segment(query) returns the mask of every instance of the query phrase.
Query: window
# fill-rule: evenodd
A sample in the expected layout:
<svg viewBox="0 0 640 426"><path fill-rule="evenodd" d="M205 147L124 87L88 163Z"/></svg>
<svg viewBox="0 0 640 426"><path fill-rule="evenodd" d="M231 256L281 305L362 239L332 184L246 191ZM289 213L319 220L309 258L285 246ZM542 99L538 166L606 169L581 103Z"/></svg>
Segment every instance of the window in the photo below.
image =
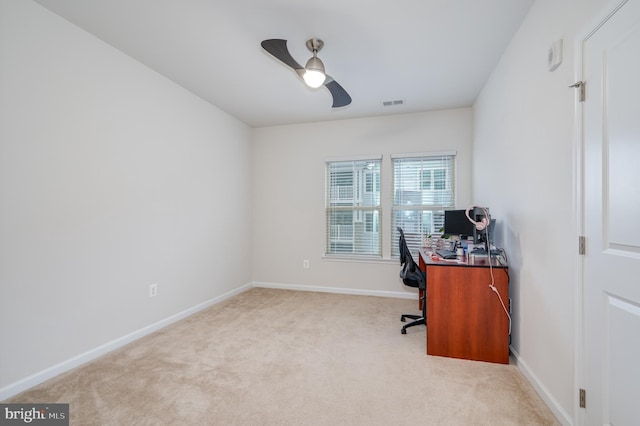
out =
<svg viewBox="0 0 640 426"><path fill-rule="evenodd" d="M431 169L429 170L422 170L422 190L446 190L446 169Z"/></svg>
<svg viewBox="0 0 640 426"><path fill-rule="evenodd" d="M444 224L444 211L455 207L456 190L455 173L456 152L391 156L392 174L381 176L382 157L332 161L326 162L326 241L325 254L343 256L382 257L383 233L391 237L391 241L385 241L385 256L398 257L398 226L403 229L411 252L416 260L424 237L431 234L439 234ZM391 184L392 191L381 200L381 179ZM383 208L385 212L390 211L390 220L381 221Z"/></svg>
<svg viewBox="0 0 640 426"><path fill-rule="evenodd" d="M438 233L444 224L444 210L455 207L455 152L442 154L419 156L392 156L393 176L392 237L392 248L391 252L394 257L399 255L397 244L399 234L396 227L401 227L405 234L409 248L415 259L422 244L422 236Z"/></svg>
<svg viewBox="0 0 640 426"><path fill-rule="evenodd" d="M381 240L379 226L381 210L380 197L380 158L362 160L334 161L326 163L326 254L377 256L381 257Z"/></svg>
<svg viewBox="0 0 640 426"><path fill-rule="evenodd" d="M379 194L380 188L380 172L365 171L365 192L369 193L378 192Z"/></svg>
<svg viewBox="0 0 640 426"><path fill-rule="evenodd" d="M378 223L376 215L372 212L366 212L365 215L365 230L366 232L375 233L373 232L378 233L379 231L378 227Z"/></svg>

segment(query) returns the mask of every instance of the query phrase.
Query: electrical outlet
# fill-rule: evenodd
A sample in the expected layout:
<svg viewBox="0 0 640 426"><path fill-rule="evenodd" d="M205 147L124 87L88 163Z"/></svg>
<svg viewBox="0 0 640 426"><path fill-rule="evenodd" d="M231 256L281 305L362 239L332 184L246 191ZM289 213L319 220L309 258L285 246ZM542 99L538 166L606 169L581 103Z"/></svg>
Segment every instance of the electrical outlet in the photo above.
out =
<svg viewBox="0 0 640 426"><path fill-rule="evenodd" d="M309 267L309 260L305 260L307 259L303 260L303 267L304 269L308 269Z"/></svg>
<svg viewBox="0 0 640 426"><path fill-rule="evenodd" d="M157 296L158 292L158 284L156 283L149 285L149 297L151 298Z"/></svg>

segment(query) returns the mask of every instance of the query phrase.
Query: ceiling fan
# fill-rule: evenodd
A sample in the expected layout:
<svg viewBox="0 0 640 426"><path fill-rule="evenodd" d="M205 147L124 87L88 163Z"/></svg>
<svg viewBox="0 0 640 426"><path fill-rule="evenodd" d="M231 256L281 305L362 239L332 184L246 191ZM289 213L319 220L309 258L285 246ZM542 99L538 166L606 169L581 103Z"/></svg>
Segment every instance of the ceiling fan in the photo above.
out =
<svg viewBox="0 0 640 426"><path fill-rule="evenodd" d="M336 82L333 78L325 74L324 66L322 62L317 56L317 52L321 50L325 43L319 39L313 38L306 41L306 45L313 55L308 61L304 67L294 60L287 48L287 40L279 39L268 39L261 42L261 46L269 53L279 60L293 69L305 82L310 87L317 88L323 85L329 90L333 98L333 108L343 107L349 105L352 100L350 96L341 85Z"/></svg>

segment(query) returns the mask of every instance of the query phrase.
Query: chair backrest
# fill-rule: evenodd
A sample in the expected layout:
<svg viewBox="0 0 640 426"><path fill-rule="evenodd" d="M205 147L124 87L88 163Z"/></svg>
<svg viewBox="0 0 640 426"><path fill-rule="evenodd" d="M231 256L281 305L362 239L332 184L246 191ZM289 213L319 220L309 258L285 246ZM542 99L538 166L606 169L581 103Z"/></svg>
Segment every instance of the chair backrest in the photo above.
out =
<svg viewBox="0 0 640 426"><path fill-rule="evenodd" d="M405 264L407 259L407 256L411 256L402 228L398 227L397 228L397 229L399 233L399 249L400 261L401 265Z"/></svg>
<svg viewBox="0 0 640 426"><path fill-rule="evenodd" d="M407 245L403 230L400 227L396 227L400 234L399 241L400 264L402 265L400 272L400 276L406 286L423 288L425 288L425 280L426 278L424 272L420 270L418 265L415 262Z"/></svg>

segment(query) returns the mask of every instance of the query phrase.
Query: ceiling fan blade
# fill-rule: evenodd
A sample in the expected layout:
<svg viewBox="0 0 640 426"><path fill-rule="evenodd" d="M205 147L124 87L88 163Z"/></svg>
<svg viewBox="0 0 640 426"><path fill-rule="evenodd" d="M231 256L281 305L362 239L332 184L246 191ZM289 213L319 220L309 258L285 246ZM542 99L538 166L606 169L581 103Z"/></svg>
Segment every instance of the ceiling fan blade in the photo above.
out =
<svg viewBox="0 0 640 426"><path fill-rule="evenodd" d="M334 80L334 79L327 75L327 78L324 84L331 93L333 98L333 103L332 107L335 108L346 106L350 104L352 100L350 96L343 87Z"/></svg>
<svg viewBox="0 0 640 426"><path fill-rule="evenodd" d="M290 54L287 47L287 40L279 39L268 39L261 42L261 45L265 50L276 58L295 70L300 74L300 70L305 70L302 66L296 62Z"/></svg>

